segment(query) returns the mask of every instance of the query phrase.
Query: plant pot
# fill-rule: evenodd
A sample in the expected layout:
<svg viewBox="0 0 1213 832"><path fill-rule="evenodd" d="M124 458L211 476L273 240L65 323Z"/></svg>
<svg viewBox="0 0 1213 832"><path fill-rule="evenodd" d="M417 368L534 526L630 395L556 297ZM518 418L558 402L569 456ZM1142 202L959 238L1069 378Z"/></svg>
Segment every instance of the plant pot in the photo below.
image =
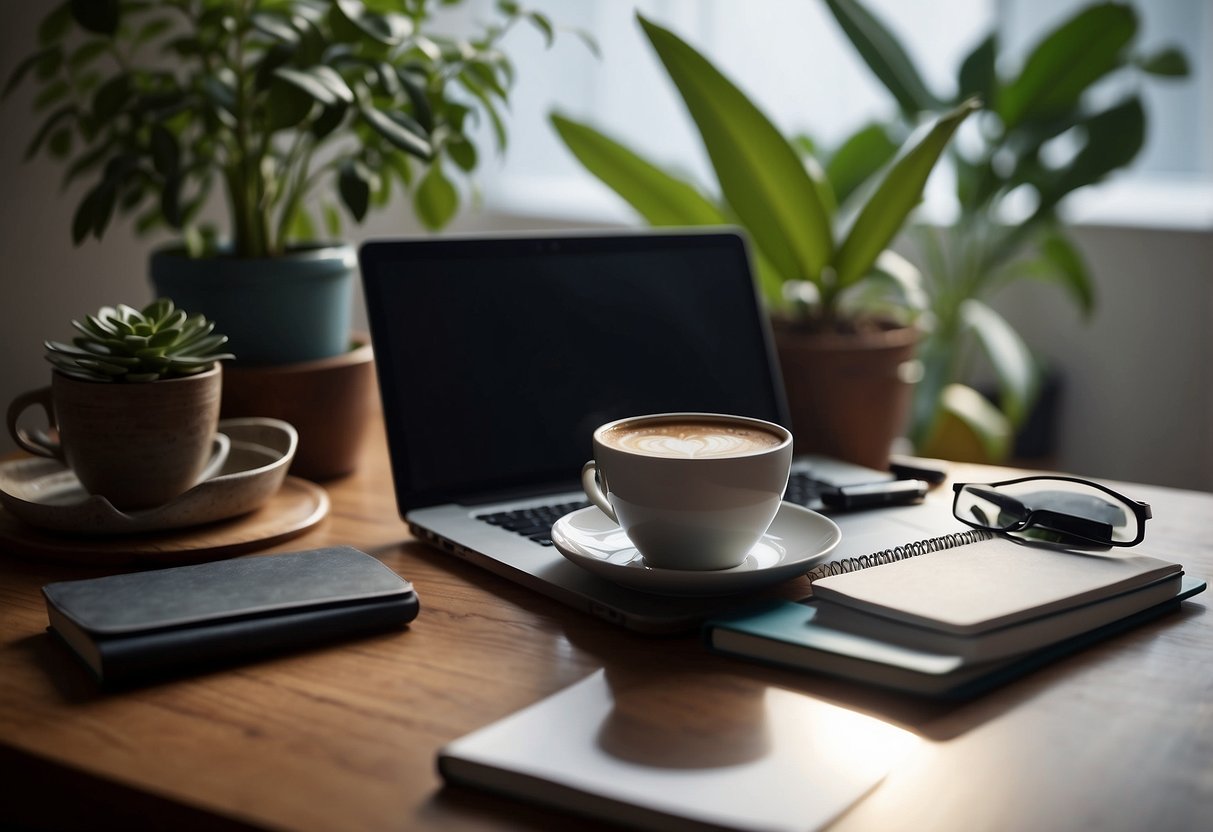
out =
<svg viewBox="0 0 1213 832"><path fill-rule="evenodd" d="M338 356L349 348L351 303L357 259L350 245L322 245L296 248L282 258L244 259L227 256L190 259L179 246L153 252L150 263L151 281L158 296L171 298L176 305L192 314L201 313L216 322L216 330L229 336L229 346L241 365L288 364Z"/></svg>
<svg viewBox="0 0 1213 832"><path fill-rule="evenodd" d="M915 350L920 336L917 328L898 327L851 334L821 334L801 332L783 322L775 321L775 338L792 420L796 454L820 453L881 470L887 469L892 442L904 433L910 408Z"/></svg>
<svg viewBox="0 0 1213 832"><path fill-rule="evenodd" d="M222 386L222 365L216 364L212 369L196 375L138 383L112 383L78 380L55 370L50 387L23 394L9 406L7 421L9 430L20 446L31 453L56 459L71 469L87 492L105 497L116 508L123 511L151 508L166 503L194 486L215 459L215 440ZM16 426L22 412L33 404L43 408L50 428L57 430L58 440L43 432L27 433Z"/></svg>
<svg viewBox="0 0 1213 832"><path fill-rule="evenodd" d="M222 408L222 418L252 417L271 417L289 422L298 432L299 444L289 473L311 480L326 480L349 474L356 468L371 416L378 407L372 348L368 336L359 333L343 353L331 358L271 366L231 366L226 368Z"/></svg>

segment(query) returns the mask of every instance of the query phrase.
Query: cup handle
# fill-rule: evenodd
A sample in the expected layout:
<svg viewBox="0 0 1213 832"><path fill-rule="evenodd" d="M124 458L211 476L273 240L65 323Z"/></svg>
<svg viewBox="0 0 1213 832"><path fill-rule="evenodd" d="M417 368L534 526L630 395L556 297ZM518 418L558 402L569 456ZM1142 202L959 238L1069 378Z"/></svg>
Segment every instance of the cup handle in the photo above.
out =
<svg viewBox="0 0 1213 832"><path fill-rule="evenodd" d="M588 499L614 522L618 524L618 519L601 486L598 475L596 463L593 459L583 465L581 477L583 489Z"/></svg>
<svg viewBox="0 0 1213 832"><path fill-rule="evenodd" d="M46 417L48 426L53 426L55 422L52 391L49 386L22 394L12 401L7 410L7 428L14 441L24 450L32 454L57 460L66 465L64 453L60 443L52 439L46 431L38 430L31 432L18 428L17 423L22 413L34 404L41 407Z"/></svg>
<svg viewBox="0 0 1213 832"><path fill-rule="evenodd" d="M220 471L230 455L231 445L230 437L222 432L216 432L212 444L212 454L204 469L199 475L197 480L198 484L212 478Z"/></svg>

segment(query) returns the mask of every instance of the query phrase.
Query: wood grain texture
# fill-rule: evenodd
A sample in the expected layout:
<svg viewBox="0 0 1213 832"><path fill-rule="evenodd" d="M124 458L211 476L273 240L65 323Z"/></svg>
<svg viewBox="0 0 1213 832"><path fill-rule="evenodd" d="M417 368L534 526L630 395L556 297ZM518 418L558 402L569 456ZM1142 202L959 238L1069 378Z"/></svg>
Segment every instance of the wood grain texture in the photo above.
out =
<svg viewBox="0 0 1213 832"><path fill-rule="evenodd" d="M1203 594L1175 613L967 703L947 704L884 693L852 683L743 663L705 652L696 638L652 638L617 629L413 541L397 516L382 434L373 435L357 473L327 485L332 503L328 520L274 552L343 542L370 552L416 585L422 613L407 630L127 691L103 692L79 663L48 636L40 586L51 581L113 573L114 567L68 566L0 554L0 784L0 819L35 826L98 825L103 818L131 827L330 829L547 829L568 826L567 817L463 789L442 788L433 763L440 746L584 677L597 668L674 680L732 673L876 715L921 737L910 757L881 786L835 823L840 830L937 829L1195 829L1213 817L1213 621ZM1155 512L1143 551L1181 561L1194 576L1213 577L1213 495L1124 484L1125 493L1152 502ZM954 466L954 479L976 481L998 478L992 469ZM685 707L727 709L727 700L697 701L689 681Z"/></svg>
<svg viewBox="0 0 1213 832"><path fill-rule="evenodd" d="M189 564L230 557L266 548L301 535L321 522L329 511L330 501L326 490L313 482L287 476L279 490L255 511L232 519L180 530L129 535L86 536L45 531L26 524L0 507L0 546L7 555L88 566L134 567L153 568Z"/></svg>

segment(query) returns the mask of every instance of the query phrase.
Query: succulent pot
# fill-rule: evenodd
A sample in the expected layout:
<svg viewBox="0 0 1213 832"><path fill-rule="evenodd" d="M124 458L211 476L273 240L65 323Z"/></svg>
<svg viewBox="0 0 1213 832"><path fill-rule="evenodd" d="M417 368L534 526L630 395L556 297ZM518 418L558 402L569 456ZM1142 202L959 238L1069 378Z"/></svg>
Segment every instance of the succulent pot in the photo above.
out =
<svg viewBox="0 0 1213 832"><path fill-rule="evenodd" d="M222 410L222 418L269 417L287 421L297 429L299 441L290 473L310 480L327 480L348 474L355 470L366 435L371 416L378 408L372 346L367 335L357 332L341 354L326 359L268 366L228 366L225 377Z"/></svg>
<svg viewBox="0 0 1213 832"><path fill-rule="evenodd" d="M171 298L177 306L193 314L200 313L216 322L216 329L229 337L229 346L240 365L285 364L317 360L341 355L349 348L351 304L357 260L352 245L319 245L292 249L285 257L248 259L225 256L190 259L179 246L153 251L150 265L151 281L158 296Z"/></svg>
<svg viewBox="0 0 1213 832"><path fill-rule="evenodd" d="M825 454L877 469L887 469L892 443L905 431L910 407L913 382L917 374L914 355L920 334L914 327L897 327L847 334L805 333L784 322L775 321L775 339L790 410L796 454L815 453Z"/></svg>
<svg viewBox="0 0 1213 832"><path fill-rule="evenodd" d="M105 497L116 508L123 511L159 507L194 486L216 459L216 430L219 417L222 385L221 364L197 375L137 383L112 383L78 380L55 370L50 387L24 394L9 405L8 428L18 443L29 452L58 460L71 469L87 492ZM41 406L57 439L44 432L27 433L16 426L21 413L31 405Z"/></svg>

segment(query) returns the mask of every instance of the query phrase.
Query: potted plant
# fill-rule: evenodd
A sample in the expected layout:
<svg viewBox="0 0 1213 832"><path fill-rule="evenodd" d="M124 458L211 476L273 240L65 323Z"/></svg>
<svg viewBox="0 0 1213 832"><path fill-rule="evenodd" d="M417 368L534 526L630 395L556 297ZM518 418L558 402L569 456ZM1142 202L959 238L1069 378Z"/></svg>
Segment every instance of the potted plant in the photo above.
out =
<svg viewBox="0 0 1213 832"><path fill-rule="evenodd" d="M359 376L372 385L369 345L350 357L350 311L355 263L352 247L318 239L339 239L344 215L357 222L398 194L410 194L415 215L430 230L444 226L460 207L458 177L471 178L481 157L476 124L486 120L499 150L508 138L500 110L507 102L514 74L500 40L517 21L530 21L551 42L554 27L546 17L501 0L471 37L453 38L431 33L433 8L455 3L435 0L101 0L58 4L41 24L38 49L14 70L8 90L30 78L40 89L36 105L43 118L28 151L48 154L66 165L66 183L88 180L89 186L73 217L72 239L101 238L116 214L131 216L139 232L170 229L180 241L151 255L152 280L158 291L220 323L244 365L289 366L353 361ZM308 460L308 444L332 430L333 408L348 400L321 395L329 403L316 432L303 425L297 467ZM213 190L223 191L228 227L221 232L204 211ZM262 372L244 385L244 394L264 390L272 381ZM247 413L278 416L297 422L309 413ZM302 472L323 477L345 471ZM286 394L275 397L289 410Z"/></svg>
<svg viewBox="0 0 1213 832"><path fill-rule="evenodd" d="M915 273L886 248L920 199L926 180L955 130L978 105L965 101L906 144L875 187L840 208L827 169L785 137L736 86L688 43L641 16L640 24L693 118L718 179L720 197L710 197L591 127L555 113L551 121L576 157L654 225L740 224L752 239L758 281L771 311L799 451L821 451L875 467L886 466L891 442L901 431L910 400L906 363L912 360L917 334L909 314L917 291Z"/></svg>
<svg viewBox="0 0 1213 832"><path fill-rule="evenodd" d="M987 303L990 297L1009 284L1026 279L1057 286L1088 316L1095 307L1095 290L1086 265L1057 215L1067 196L1130 164L1143 146L1147 118L1137 84L1119 86L1113 98L1090 95L1097 83L1107 92L1109 78L1137 73L1166 78L1188 74L1187 58L1173 47L1146 56L1132 49L1139 26L1136 12L1128 4L1102 3L1082 8L1042 35L1017 68L1009 64L993 31L972 49L958 68L954 95L933 93L894 32L856 0L826 0L827 5L863 60L896 100L899 113L892 123L867 127L875 157L888 150L878 136L905 131L927 114L942 111L974 95L989 105L960 152L954 147L949 155L956 172L959 217L950 227L916 229L916 255L924 273L933 323L922 347L924 377L916 392L910 436L925 454L995 461L1007 456L1015 429L1022 425L1040 386L1037 362L1015 329ZM977 344L996 377L998 407L963 384ZM1029 192L1027 212L1014 207Z"/></svg>
<svg viewBox="0 0 1213 832"><path fill-rule="evenodd" d="M6 424L17 443L28 452L58 460L72 470L88 492L104 496L119 510L142 509L162 504L192 487L206 470L221 466L224 443L215 444L221 397L221 362L235 356L222 350L228 338L213 332L214 324L200 315L189 316L167 299L159 299L140 311L125 305L104 308L80 321L71 321L78 333L71 344L47 340L46 357L54 366L51 386L19 396L9 407ZM40 405L58 436L53 439L46 431L30 433L17 427L22 412L32 405Z"/></svg>

